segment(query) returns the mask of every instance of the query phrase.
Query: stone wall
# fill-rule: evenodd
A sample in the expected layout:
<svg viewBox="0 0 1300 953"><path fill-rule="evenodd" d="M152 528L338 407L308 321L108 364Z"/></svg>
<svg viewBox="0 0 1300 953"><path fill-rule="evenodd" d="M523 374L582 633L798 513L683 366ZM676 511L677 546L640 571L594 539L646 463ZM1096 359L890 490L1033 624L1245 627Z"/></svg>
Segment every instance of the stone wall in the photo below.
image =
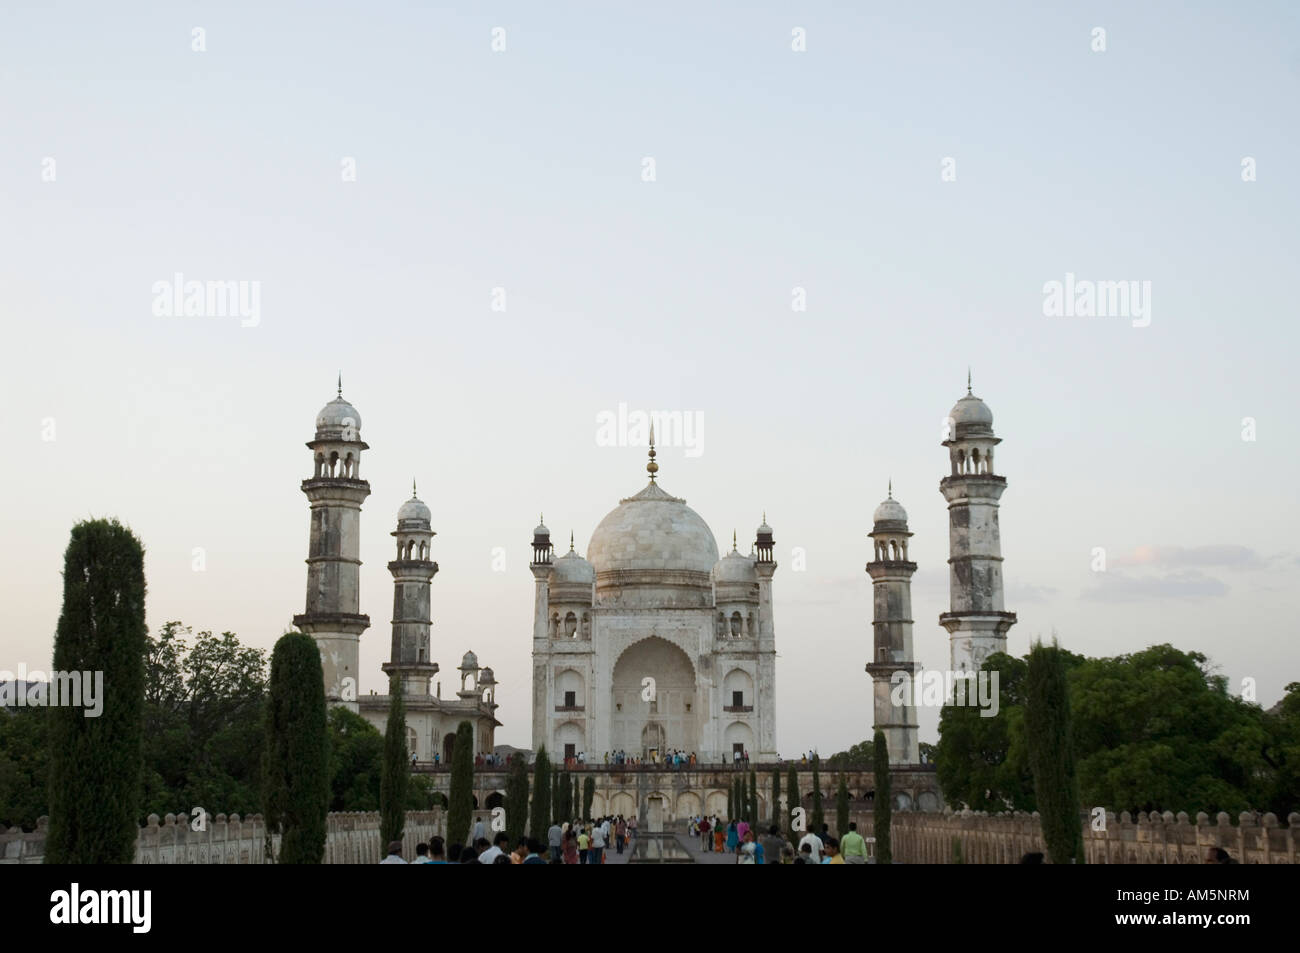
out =
<svg viewBox="0 0 1300 953"><path fill-rule="evenodd" d="M141 864L265 864L265 828L260 814L242 818L237 814L209 817L204 831L191 831L189 816L168 814L164 819L152 814L138 836L135 862ZM328 814L324 863L378 863L386 853L386 845L380 842L380 816L378 812ZM42 817L35 831L26 833L17 828L0 833L0 864L43 863L46 834L46 819ZM436 809L428 812L408 812L403 841L403 856L408 860L414 858L416 844L443 832L442 812Z"/></svg>
<svg viewBox="0 0 1300 953"><path fill-rule="evenodd" d="M1104 831L1093 831L1091 819L1085 814L1081 818L1086 862L1090 864L1158 864L1203 863L1208 847L1223 847L1238 863L1289 864L1300 862L1300 814L1289 813L1286 826L1280 826L1275 814L1242 813L1235 825L1227 813L1219 813L1213 821L1203 811L1193 820L1185 813L1139 814L1135 820L1125 811L1118 816L1108 812ZM963 863L1018 863L1025 853L1044 851L1038 815L1018 813L1001 815L966 811L942 814L909 812L892 814L891 845L897 863L956 863L954 844L960 843ZM861 833L871 833L870 814L856 818Z"/></svg>

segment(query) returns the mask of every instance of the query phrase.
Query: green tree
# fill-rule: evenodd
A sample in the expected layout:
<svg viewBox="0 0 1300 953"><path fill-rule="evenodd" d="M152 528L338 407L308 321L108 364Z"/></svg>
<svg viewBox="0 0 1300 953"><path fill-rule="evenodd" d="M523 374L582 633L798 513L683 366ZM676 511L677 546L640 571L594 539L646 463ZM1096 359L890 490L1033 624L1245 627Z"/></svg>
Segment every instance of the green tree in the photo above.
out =
<svg viewBox="0 0 1300 953"><path fill-rule="evenodd" d="M873 802L873 815L876 859L879 864L892 864L891 828L892 812L892 791L890 770L887 746L882 731L876 731L873 741L875 790Z"/></svg>
<svg viewBox="0 0 1300 953"><path fill-rule="evenodd" d="M780 802L781 790L781 772L779 767L774 767L772 776L771 819L771 823L779 827L781 823L781 806Z"/></svg>
<svg viewBox="0 0 1300 953"><path fill-rule="evenodd" d="M234 633L194 632L178 621L165 622L156 637L147 637L145 650L144 743L144 780L143 813L165 814L180 805L201 805L213 812L251 814L259 811L266 689L266 652L241 645Z"/></svg>
<svg viewBox="0 0 1300 953"><path fill-rule="evenodd" d="M812 820L812 830L820 836L824 822L823 797L820 786L819 767L819 756L814 755L812 762L813 773L812 780L813 785Z"/></svg>
<svg viewBox="0 0 1300 953"><path fill-rule="evenodd" d="M407 794L410 776L409 751L407 744L404 693L401 679L394 674L389 681L390 702L384 737L384 757L382 763L380 790L381 817L380 840L383 845L401 840L404 831Z"/></svg>
<svg viewBox="0 0 1300 953"><path fill-rule="evenodd" d="M54 671L98 673L86 692L98 695L92 706L83 695L84 708L65 705L51 709L48 715L50 817L45 859L47 863L107 864L133 862L139 827L143 746L144 653L146 642L143 548L137 538L117 521L93 520L74 525L65 555L63 605L56 632L53 659ZM85 717L98 706L98 717Z"/></svg>
<svg viewBox="0 0 1300 953"><path fill-rule="evenodd" d="M1084 863L1079 796L1075 768L1066 668L1055 640L1050 647L1038 642L1032 646L1028 661L1026 728L1029 759L1034 779L1035 793L1045 845L1052 864Z"/></svg>
<svg viewBox="0 0 1300 953"><path fill-rule="evenodd" d="M272 654L269 699L266 710L263 764L263 805L268 859L284 864L318 864L323 860L326 835L326 818L331 794L328 735L323 673L319 649L309 634L290 632L278 639ZM280 835L279 858L273 856L273 835Z"/></svg>
<svg viewBox="0 0 1300 953"><path fill-rule="evenodd" d="M795 811L801 807L801 796L798 781L797 769L792 763L788 769L787 781L788 799L788 804L785 821L785 827L792 843L797 844L801 836L795 829L794 823Z"/></svg>
<svg viewBox="0 0 1300 953"><path fill-rule="evenodd" d="M49 814L48 789L49 768L48 713L51 709L43 707L0 708L0 827L20 827L28 831L35 830L39 818Z"/></svg>
<svg viewBox="0 0 1300 953"><path fill-rule="evenodd" d="M453 745L449 800L447 816L447 843L465 845L470 835L474 808L473 787L474 764L473 739L473 726L466 720L459 723Z"/></svg>
<svg viewBox="0 0 1300 953"><path fill-rule="evenodd" d="M336 706L328 710L327 721L330 744L330 811L378 811L380 804L380 782L386 737L366 719L342 706Z"/></svg>
<svg viewBox="0 0 1300 953"><path fill-rule="evenodd" d="M571 813L578 814L582 804L582 800L580 788L580 779L575 773L572 778ZM580 821L584 819L580 816L575 819Z"/></svg>
<svg viewBox="0 0 1300 953"><path fill-rule="evenodd" d="M511 758L506 788L505 810L506 831L512 849L526 833L530 791L527 760L523 754L513 754Z"/></svg>
<svg viewBox="0 0 1300 953"><path fill-rule="evenodd" d="M1024 694L1027 667L1025 662L1002 653L995 653L987 658L981 669L991 679L993 672L998 674L998 717L984 717L977 706L946 704L940 713L940 740L935 753L938 780L947 800L955 806L964 805L973 810L996 812L1011 810L1032 811L1034 806L1032 777L1023 738Z"/></svg>
<svg viewBox="0 0 1300 953"><path fill-rule="evenodd" d="M841 838L848 832L848 825L850 821L850 801L848 788L844 775L840 773L837 791L836 802L837 836Z"/></svg>
<svg viewBox="0 0 1300 953"><path fill-rule="evenodd" d="M752 769L749 773L748 804L747 818L752 826L757 827L760 822L758 805L757 782L756 772Z"/></svg>
<svg viewBox="0 0 1300 953"><path fill-rule="evenodd" d="M859 767L873 763L873 756L872 743L869 739L854 745L846 751L836 753L830 756L827 760L828 767L838 768Z"/></svg>
<svg viewBox="0 0 1300 953"><path fill-rule="evenodd" d="M595 783L593 778L589 776L583 780L583 791L582 804L583 810L582 815L584 819L592 819L591 814L595 791Z"/></svg>
<svg viewBox="0 0 1300 953"><path fill-rule="evenodd" d="M538 750L534 765L533 791L531 811L529 823L529 832L531 836L544 840L549 826L550 810L549 798L550 790L550 763L544 744Z"/></svg>
<svg viewBox="0 0 1300 953"><path fill-rule="evenodd" d="M730 784L728 794L728 807L727 811L729 820L736 817L736 786L734 777Z"/></svg>

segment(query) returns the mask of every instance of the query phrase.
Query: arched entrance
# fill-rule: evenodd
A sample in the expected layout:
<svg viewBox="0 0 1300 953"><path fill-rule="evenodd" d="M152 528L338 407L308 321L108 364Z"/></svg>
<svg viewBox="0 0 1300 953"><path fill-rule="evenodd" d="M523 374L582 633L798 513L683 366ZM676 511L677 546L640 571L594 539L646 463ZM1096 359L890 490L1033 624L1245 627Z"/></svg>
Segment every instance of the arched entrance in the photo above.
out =
<svg viewBox="0 0 1300 953"><path fill-rule="evenodd" d="M613 748L644 758L649 758L653 749L661 756L671 749L699 753L699 727L701 712L697 696L696 675L690 659L682 649L663 638L653 636L634 643L621 654L613 669L610 710L613 718L611 741Z"/></svg>
<svg viewBox="0 0 1300 953"><path fill-rule="evenodd" d="M456 737L455 733L448 733L443 740L443 748L442 763L450 765L452 762L453 750Z"/></svg>

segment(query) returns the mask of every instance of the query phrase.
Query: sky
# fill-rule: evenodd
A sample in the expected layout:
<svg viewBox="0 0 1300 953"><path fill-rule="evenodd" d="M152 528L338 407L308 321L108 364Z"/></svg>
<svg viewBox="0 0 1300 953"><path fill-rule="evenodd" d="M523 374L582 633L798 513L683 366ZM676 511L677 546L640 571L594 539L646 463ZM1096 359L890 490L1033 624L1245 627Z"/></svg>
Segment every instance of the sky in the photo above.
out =
<svg viewBox="0 0 1300 953"><path fill-rule="evenodd" d="M113 516L132 527L146 545L149 629L174 619L269 650L304 605L309 509L298 483L310 474L314 417L337 385L360 412L371 495L363 510L361 691L381 688L389 641L391 530L414 477L434 516L433 648L445 681L467 648L498 675L498 744L530 745L531 531L542 511L557 543L573 530L580 553L603 515L645 484L645 447L597 440L599 415L619 410L682 411L703 422L697 447L660 446L660 484L704 516L724 550L734 528L745 550L765 512L776 534L777 742L782 755L840 750L871 736L869 522L889 482L910 514L915 657L926 668L947 668L947 510L937 485L948 469L942 422L971 379L995 415L1007 608L1019 614L1007 646L1018 656L1040 635L1086 655L1120 655L1162 642L1205 653L1240 693L1246 678L1267 707L1300 675L1294 593L1300 581L1297 504L1295 271L1300 168L1300 9L1289 3L707 4L9 3L0 10L0 316L3 323L3 583L8 616L0 669L48 667L61 598L62 554L75 521ZM1065 282L1137 282L1129 314L1052 313L1046 287ZM165 307L174 278L244 283L250 307L188 316ZM921 710L921 739L937 740L937 710Z"/></svg>

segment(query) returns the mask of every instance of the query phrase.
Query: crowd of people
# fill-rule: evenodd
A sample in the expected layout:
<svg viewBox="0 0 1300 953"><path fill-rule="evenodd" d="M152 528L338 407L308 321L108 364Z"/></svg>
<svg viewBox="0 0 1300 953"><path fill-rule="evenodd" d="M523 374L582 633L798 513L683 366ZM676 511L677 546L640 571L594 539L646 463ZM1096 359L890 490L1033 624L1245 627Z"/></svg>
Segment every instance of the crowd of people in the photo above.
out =
<svg viewBox="0 0 1300 953"><path fill-rule="evenodd" d="M738 864L863 864L876 862L868 848L866 839L858 834L856 822L850 822L848 831L839 838L831 836L828 824L823 824L821 834L809 830L793 845L776 825L771 825L764 833L744 820L723 821L716 816L701 815L690 819L689 835L699 840L701 852L734 854Z"/></svg>
<svg viewBox="0 0 1300 953"><path fill-rule="evenodd" d="M490 842L482 819L475 822L468 844L453 843L448 846L442 837L435 836L427 843L417 843L415 859L403 859L401 841L390 842L383 864L426 863L441 864L470 863L493 864L604 864L606 850L612 848L620 855L632 846L637 835L637 820L619 815L581 822L555 823L550 826L545 843L534 837L520 837L512 850L508 833L498 831Z"/></svg>

